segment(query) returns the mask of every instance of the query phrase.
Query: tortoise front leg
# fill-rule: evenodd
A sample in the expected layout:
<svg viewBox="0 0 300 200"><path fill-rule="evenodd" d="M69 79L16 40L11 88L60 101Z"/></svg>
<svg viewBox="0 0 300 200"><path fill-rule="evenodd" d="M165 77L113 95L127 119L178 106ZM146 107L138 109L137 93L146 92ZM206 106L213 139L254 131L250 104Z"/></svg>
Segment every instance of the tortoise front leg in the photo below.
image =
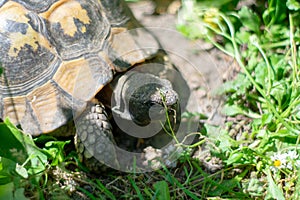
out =
<svg viewBox="0 0 300 200"><path fill-rule="evenodd" d="M94 171L102 170L104 166L103 164L119 170L119 164L117 160L117 155L115 149L115 143L113 138L112 129L110 122L108 121L108 117L104 107L102 103L98 103L93 105L88 106L86 110L76 119L76 129L75 144L79 153L79 157L88 168ZM101 161L102 165L99 163Z"/></svg>

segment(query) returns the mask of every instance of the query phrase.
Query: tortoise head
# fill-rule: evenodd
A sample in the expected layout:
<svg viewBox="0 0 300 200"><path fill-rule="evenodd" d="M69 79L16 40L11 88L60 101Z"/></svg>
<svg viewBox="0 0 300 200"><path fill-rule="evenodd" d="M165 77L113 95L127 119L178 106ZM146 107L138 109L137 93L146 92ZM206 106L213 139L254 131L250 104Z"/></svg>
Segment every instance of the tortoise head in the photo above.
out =
<svg viewBox="0 0 300 200"><path fill-rule="evenodd" d="M176 105L178 100L178 96L176 92L170 87L166 84L166 80L162 79L157 80L158 83L151 83L144 85L140 87L135 91L133 93L130 97L129 102L129 112L134 122L140 125L144 126L149 124L151 120L159 120L164 118L166 112L170 111Z"/></svg>
<svg viewBox="0 0 300 200"><path fill-rule="evenodd" d="M178 95L176 91L174 91L171 82L148 73L132 72L127 73L119 78L114 88L115 96L114 94L113 99L112 111L118 114L121 118L134 121L137 124L141 126L145 126L149 124L153 120L157 120L164 119L167 111L173 110L177 107L178 101Z"/></svg>

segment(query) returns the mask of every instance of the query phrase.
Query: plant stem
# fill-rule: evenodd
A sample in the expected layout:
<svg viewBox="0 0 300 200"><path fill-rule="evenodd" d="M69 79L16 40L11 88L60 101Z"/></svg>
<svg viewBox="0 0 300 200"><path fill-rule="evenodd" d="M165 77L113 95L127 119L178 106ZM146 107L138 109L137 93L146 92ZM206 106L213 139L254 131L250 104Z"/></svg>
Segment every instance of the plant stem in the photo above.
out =
<svg viewBox="0 0 300 200"><path fill-rule="evenodd" d="M218 31L216 32L214 28L211 27L209 28L222 36L226 36L227 39L228 37L233 46L234 50L234 56L233 56L248 78L256 89L262 96L265 100L269 110L273 113L276 117L288 130L297 135L299 135L300 131L295 129L288 123L287 123L277 111L275 107L272 103L270 99L263 89L258 85L244 64L244 63L239 52L239 50L235 37L235 32L234 27L231 22L226 16L221 13L220 12L220 17L224 20L227 25L228 26L230 35L228 35L225 33L221 33ZM267 64L269 71L269 82L271 79L271 70L272 68L268 61L268 60L265 54L260 47L258 49L264 58L267 63ZM272 88L271 87L270 84L268 90ZM227 54L232 54L228 52ZM266 93L269 94L269 92Z"/></svg>

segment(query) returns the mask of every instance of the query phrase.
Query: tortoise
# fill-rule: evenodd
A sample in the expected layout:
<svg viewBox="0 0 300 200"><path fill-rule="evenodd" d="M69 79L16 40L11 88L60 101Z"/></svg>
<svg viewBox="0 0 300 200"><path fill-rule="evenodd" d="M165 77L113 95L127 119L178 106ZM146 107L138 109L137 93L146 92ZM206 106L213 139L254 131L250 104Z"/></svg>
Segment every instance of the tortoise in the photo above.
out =
<svg viewBox="0 0 300 200"><path fill-rule="evenodd" d="M80 120L77 132L81 140L93 146L91 155L98 154L104 162L113 160L115 156L113 147L106 143L113 141L112 130L104 104L100 101L89 104L99 92L103 91L117 77L122 77L122 73L141 63L158 55L161 47L155 37L138 23L125 3L120 0L6 0L0 2L0 47L1 61L3 72L0 76L0 119L8 117L14 124L19 125L25 132L34 136L54 132L68 123L76 114ZM148 120L145 109L154 104L162 104L162 98L168 106L174 105L178 100L178 94L173 90L172 85L169 81L152 74L137 72L138 76L128 76L129 88L146 80L156 83L156 87L147 87L136 93L131 103L136 108L122 116L129 116L142 125ZM115 89L123 88L123 84L115 84ZM57 135L65 135L64 131L59 131ZM101 95L108 99L111 95ZM98 129L97 133L93 130Z"/></svg>

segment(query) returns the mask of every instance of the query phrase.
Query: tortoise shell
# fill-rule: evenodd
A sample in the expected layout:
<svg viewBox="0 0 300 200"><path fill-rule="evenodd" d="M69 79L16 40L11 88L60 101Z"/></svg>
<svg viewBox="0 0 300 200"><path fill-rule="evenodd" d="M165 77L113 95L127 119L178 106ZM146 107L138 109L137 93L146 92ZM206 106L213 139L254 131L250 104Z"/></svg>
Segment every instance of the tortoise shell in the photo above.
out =
<svg viewBox="0 0 300 200"><path fill-rule="evenodd" d="M111 0L5 0L0 2L0 59L2 66L2 73L0 77L0 118L9 117L13 123L20 124L24 131L34 135L50 132L63 125L72 118L72 109L83 106L85 102L90 100L107 84L111 81L116 71L124 71L135 64L142 62L157 52L159 46L154 37L143 28L133 29L139 26L123 1Z"/></svg>

